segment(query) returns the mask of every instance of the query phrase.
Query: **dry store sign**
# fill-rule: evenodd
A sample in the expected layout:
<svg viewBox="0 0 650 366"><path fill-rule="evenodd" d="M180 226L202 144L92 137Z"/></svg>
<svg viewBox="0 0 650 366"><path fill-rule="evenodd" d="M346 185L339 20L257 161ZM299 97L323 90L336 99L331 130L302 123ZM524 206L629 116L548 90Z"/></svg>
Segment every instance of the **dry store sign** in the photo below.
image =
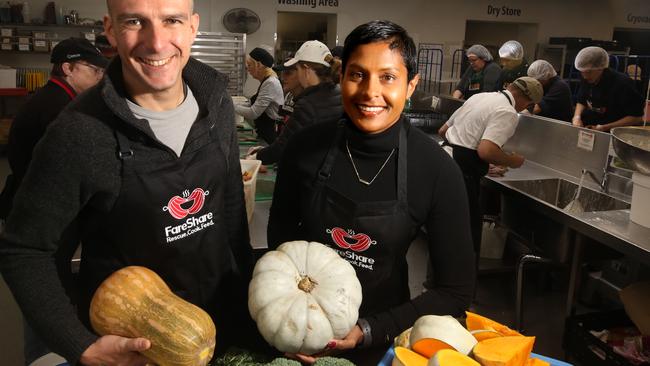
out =
<svg viewBox="0 0 650 366"><path fill-rule="evenodd" d="M339 0L278 0L278 5L291 5L304 6L308 6L312 8L321 7L339 7Z"/></svg>
<svg viewBox="0 0 650 366"><path fill-rule="evenodd" d="M518 17L522 15L522 10L519 8L511 8L507 6L503 5L504 6L496 6L488 5L487 10L487 14L495 16L497 18L500 16L516 16Z"/></svg>

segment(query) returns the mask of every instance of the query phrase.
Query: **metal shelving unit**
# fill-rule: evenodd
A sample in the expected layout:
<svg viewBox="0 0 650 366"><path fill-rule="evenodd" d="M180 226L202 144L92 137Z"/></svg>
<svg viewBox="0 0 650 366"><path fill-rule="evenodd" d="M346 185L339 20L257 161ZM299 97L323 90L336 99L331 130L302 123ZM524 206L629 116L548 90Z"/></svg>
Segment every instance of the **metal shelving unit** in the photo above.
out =
<svg viewBox="0 0 650 366"><path fill-rule="evenodd" d="M246 79L245 60L246 34L236 34L217 32L199 32L191 49L191 56L221 72L225 73L229 78L228 90L231 95L243 95L244 84Z"/></svg>

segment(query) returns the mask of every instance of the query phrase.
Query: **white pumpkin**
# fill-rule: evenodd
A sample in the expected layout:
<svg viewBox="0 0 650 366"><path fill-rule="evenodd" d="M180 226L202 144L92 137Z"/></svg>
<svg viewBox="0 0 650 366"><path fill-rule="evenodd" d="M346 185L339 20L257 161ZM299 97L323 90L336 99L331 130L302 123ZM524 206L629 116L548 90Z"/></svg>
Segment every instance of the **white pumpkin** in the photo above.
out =
<svg viewBox="0 0 650 366"><path fill-rule="evenodd" d="M448 315L443 316L431 315L426 315L418 318L414 324L411 332L409 341L412 348L418 341L426 339L434 339L445 343L457 351L465 355L469 354L474 346L478 343L474 336L454 318Z"/></svg>
<svg viewBox="0 0 650 366"><path fill-rule="evenodd" d="M322 351L331 339L343 339L356 323L362 298L361 286L353 266L330 248L317 242L293 241L280 245L277 250L268 252L256 263L249 289L249 311L264 339L280 351L293 353L312 354Z"/></svg>

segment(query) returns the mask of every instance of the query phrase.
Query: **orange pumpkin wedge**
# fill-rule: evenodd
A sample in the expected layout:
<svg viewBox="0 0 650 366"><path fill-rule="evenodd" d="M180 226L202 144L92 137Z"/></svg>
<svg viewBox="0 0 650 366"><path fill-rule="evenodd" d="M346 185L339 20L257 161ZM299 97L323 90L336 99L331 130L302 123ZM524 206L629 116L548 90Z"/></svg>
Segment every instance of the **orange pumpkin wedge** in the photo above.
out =
<svg viewBox="0 0 650 366"><path fill-rule="evenodd" d="M502 334L494 330L481 329L479 330L473 330L469 332L477 339L475 340L479 341L479 342L487 339L499 337L503 336Z"/></svg>
<svg viewBox="0 0 650 366"><path fill-rule="evenodd" d="M485 340L480 342L474 347L473 352L474 358L483 366L525 366L534 345L535 337L517 336L505 336Z"/></svg>
<svg viewBox="0 0 650 366"><path fill-rule="evenodd" d="M480 364L474 360L469 357L458 352L454 350L448 349L443 349L436 353L434 357L429 360L428 366L480 366Z"/></svg>
<svg viewBox="0 0 650 366"><path fill-rule="evenodd" d="M547 362L540 359L534 358L529 358L526 363L525 366L550 366L550 363Z"/></svg>
<svg viewBox="0 0 650 366"><path fill-rule="evenodd" d="M466 320L466 326L469 331L480 330L491 330L495 331L504 336L523 336L520 333L506 326L488 318L471 312L466 312L467 317Z"/></svg>
<svg viewBox="0 0 650 366"><path fill-rule="evenodd" d="M424 338L419 340L412 345L412 350L425 357L430 358L434 356L437 352L441 350L448 349L455 350L453 347L446 343L437 339L429 338Z"/></svg>
<svg viewBox="0 0 650 366"><path fill-rule="evenodd" d="M392 366L427 366L428 359L406 348L402 347L395 347L395 356L393 359Z"/></svg>

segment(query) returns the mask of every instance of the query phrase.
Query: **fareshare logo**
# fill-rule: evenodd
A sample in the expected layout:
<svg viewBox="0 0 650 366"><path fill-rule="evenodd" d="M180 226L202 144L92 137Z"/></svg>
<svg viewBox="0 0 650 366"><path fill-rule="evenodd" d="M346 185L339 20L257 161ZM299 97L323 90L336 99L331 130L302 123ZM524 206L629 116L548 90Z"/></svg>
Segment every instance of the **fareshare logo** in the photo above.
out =
<svg viewBox="0 0 650 366"><path fill-rule="evenodd" d="M190 193L188 189L183 192L182 196L175 196L170 199L167 205L163 207L163 211L167 211L175 219L180 220L197 213L203 208L205 202L205 198L209 195L209 191L205 191L200 188L196 188ZM190 216L182 223L178 225L165 227L165 236L168 243L188 237L210 226L214 225L212 211L200 216Z"/></svg>
<svg viewBox="0 0 650 366"><path fill-rule="evenodd" d="M183 219L189 214L195 214L201 210L205 202L205 198L209 193L209 191L205 191L200 188L195 188L190 195L189 190L185 190L182 197L177 195L171 198L168 203L167 206L163 207L163 211L168 211L173 218L177 219Z"/></svg>

